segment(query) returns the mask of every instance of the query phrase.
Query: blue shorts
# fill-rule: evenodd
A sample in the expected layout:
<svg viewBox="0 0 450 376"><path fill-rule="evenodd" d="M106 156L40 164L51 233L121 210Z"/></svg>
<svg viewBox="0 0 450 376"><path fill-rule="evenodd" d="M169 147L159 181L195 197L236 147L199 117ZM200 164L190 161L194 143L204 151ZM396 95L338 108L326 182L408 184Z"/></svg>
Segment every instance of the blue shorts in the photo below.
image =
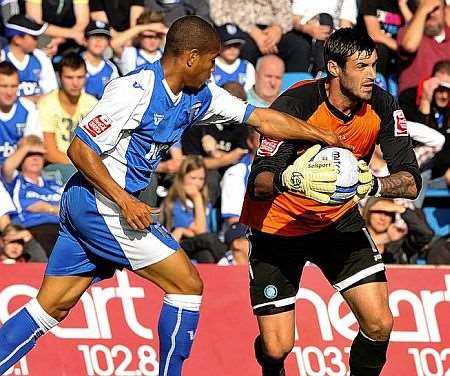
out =
<svg viewBox="0 0 450 376"><path fill-rule="evenodd" d="M89 274L99 279L111 277L116 269L126 268L132 270L136 270L161 261L177 251L180 247L167 230L159 223L152 224L146 230L133 230L122 216L119 207L88 184L81 174L76 173L67 184L61 199L59 236L51 254L46 271L46 275L60 276Z"/></svg>

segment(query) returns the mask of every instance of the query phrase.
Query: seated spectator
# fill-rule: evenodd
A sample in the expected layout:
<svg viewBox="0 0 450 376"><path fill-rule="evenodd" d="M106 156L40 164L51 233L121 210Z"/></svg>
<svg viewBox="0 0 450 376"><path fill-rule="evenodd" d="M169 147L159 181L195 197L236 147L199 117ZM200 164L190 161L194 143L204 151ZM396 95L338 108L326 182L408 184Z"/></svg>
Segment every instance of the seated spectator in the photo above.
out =
<svg viewBox="0 0 450 376"><path fill-rule="evenodd" d="M247 101L251 104L258 107L269 107L272 102L277 98L280 93L284 71L284 64L282 60L275 55L266 55L258 60L255 69L255 83L254 87L247 91Z"/></svg>
<svg viewBox="0 0 450 376"><path fill-rule="evenodd" d="M404 18L398 1L370 0L363 0L361 5L360 12L362 19L361 26L365 28L370 36L376 43L378 57L377 66L377 72L381 74L386 81L391 71L396 72L397 52L398 48L396 38L400 29L404 24ZM401 9L405 9L404 4Z"/></svg>
<svg viewBox="0 0 450 376"><path fill-rule="evenodd" d="M246 91L253 87L255 80L255 71L253 65L248 61L239 58L241 46L246 43L242 32L235 24L226 24L219 27L218 30L222 44L220 54L215 61L215 67L213 75L213 79L217 85L222 86L228 82L236 82L243 86Z"/></svg>
<svg viewBox="0 0 450 376"><path fill-rule="evenodd" d="M415 103L415 93L419 82L430 77L436 63L443 60L450 60L450 27L445 25L444 0L421 0L409 24L402 28L399 33L397 39L399 46L401 69L399 77L399 103L402 108L408 108L408 104Z"/></svg>
<svg viewBox="0 0 450 376"><path fill-rule="evenodd" d="M86 65L83 59L77 53L69 53L64 56L59 65L60 89L55 90L43 97L37 106L41 123L43 127L45 147L47 151L47 161L52 164L45 169L58 171L61 175L62 182L66 182L71 175L76 171L66 153L73 136L74 130L80 120L93 108L97 101L96 98L84 92L86 77Z"/></svg>
<svg viewBox="0 0 450 376"><path fill-rule="evenodd" d="M112 35L116 37L116 33L125 31L136 25L136 20L144 11L144 0L122 0L118 1L102 0L89 0L90 16L93 21L99 21L107 23L111 26ZM157 9L152 7L150 9Z"/></svg>
<svg viewBox="0 0 450 376"><path fill-rule="evenodd" d="M196 15L206 20L210 21L209 17L210 13L209 0L185 0L181 1L165 0L144 0L145 7L159 12L163 14L166 24L169 25L173 23L177 19L183 16L190 15Z"/></svg>
<svg viewBox="0 0 450 376"><path fill-rule="evenodd" d="M26 15L36 22L41 23L45 22L48 26L45 34L53 38L48 47L53 48L57 48L68 40L74 40L78 45L84 45L84 31L89 22L89 0L70 0L66 1L40 0L25 0L26 11ZM60 52L67 47L76 45L70 41L68 46L62 48Z"/></svg>
<svg viewBox="0 0 450 376"><path fill-rule="evenodd" d="M119 66L122 74L127 74L140 66L147 63L153 63L162 57L163 38L167 30L162 14L155 11L144 11L138 18L135 26L113 38L111 44L115 54L120 60ZM126 46L131 40L134 46Z"/></svg>
<svg viewBox="0 0 450 376"><path fill-rule="evenodd" d="M12 240L8 242L4 242L3 237L6 235L12 234L21 230L22 230L22 227L17 225L10 224L3 230L1 239L2 246L0 249L0 262L6 264L11 264L25 262L29 262L29 255L25 251L25 244L22 239Z"/></svg>
<svg viewBox="0 0 450 376"><path fill-rule="evenodd" d="M226 170L222 179L221 186L221 214L225 224L230 225L239 221L247 185L247 179L250 173L252 163L257 150L259 146L259 135L254 129L249 129L247 138L246 139L247 148L249 152L240 159L240 161Z"/></svg>
<svg viewBox="0 0 450 376"><path fill-rule="evenodd" d="M0 240L3 244L4 252L9 258L16 259L19 253L19 246L21 246L23 252L22 256L29 262L47 262L48 258L43 248L33 237L30 231L26 230L20 225L9 224L2 230ZM11 257L11 253L15 253L16 257Z"/></svg>
<svg viewBox="0 0 450 376"><path fill-rule="evenodd" d="M296 48L303 50L302 59L299 63L299 71L307 72L315 72L324 71L323 50L323 44L333 30L342 27L353 27L356 23L357 13L356 0L351 0L294 0L292 5L293 21L293 31L289 32L297 34L298 40Z"/></svg>
<svg viewBox="0 0 450 376"><path fill-rule="evenodd" d="M92 95L98 99L100 99L103 93L104 88L109 81L120 76L115 65L108 60L104 58L105 50L110 46L111 34L109 25L100 21L90 22L85 31L86 45L86 50L82 55L83 59L85 60L87 72L85 88L86 93Z"/></svg>
<svg viewBox="0 0 450 376"><path fill-rule="evenodd" d="M39 24L25 17L24 15L19 14L10 18L5 26L5 34L9 41L9 45L1 50L0 55L0 61L6 60L13 64L17 69L19 73L19 95L27 97L35 102L37 102L41 96L57 88L57 83L56 76L51 61L41 50L37 49L37 37L43 33L48 25L44 24Z"/></svg>
<svg viewBox="0 0 450 376"><path fill-rule="evenodd" d="M246 236L247 230L249 228L241 223L237 222L231 225L224 234L224 240L228 247L231 254L226 255L223 261L219 261L219 264L248 265L249 242Z"/></svg>
<svg viewBox="0 0 450 376"><path fill-rule="evenodd" d="M226 251L226 246L218 240L217 235L210 233L210 227L209 229L211 206L208 199L208 190L206 182L206 167L201 156L187 156L183 163L167 196L162 205L163 222L176 240L181 240L181 246L185 250L189 257L203 263L216 263L222 258Z"/></svg>
<svg viewBox="0 0 450 376"><path fill-rule="evenodd" d="M416 209L412 210L396 203L392 200L384 198L370 198L367 202L363 209L363 216L369 233L382 257L385 263L405 264L412 263L419 263L423 256L424 249L433 238L433 233L420 210Z"/></svg>
<svg viewBox="0 0 450 376"><path fill-rule="evenodd" d="M220 193L220 181L226 168L238 162L247 152L246 140L248 129L245 125L233 123L211 123L208 118L205 122L200 121L191 128L186 130L183 134L181 140L183 155L199 155L203 156L205 165L208 170L208 177L207 175L210 202L214 206L216 206ZM242 87L237 83L226 83L223 88L235 96L245 100L246 96Z"/></svg>
<svg viewBox="0 0 450 376"><path fill-rule="evenodd" d="M8 191L12 197L16 207L16 211L10 215L13 223L19 224L28 229L49 255L57 238L59 225L59 204L61 197L63 187L55 181L42 178L42 172L45 159L45 149L41 139L36 136L26 136L20 141L18 149L5 162L2 169L2 176L4 180Z"/></svg>
<svg viewBox="0 0 450 376"><path fill-rule="evenodd" d="M23 97L18 98L19 76L18 72L14 65L6 61L0 62L0 167L6 158L14 152L20 139L24 136L32 134L36 135L42 138L42 131L37 112L34 103Z"/></svg>
<svg viewBox="0 0 450 376"><path fill-rule="evenodd" d="M286 71L291 72L295 72L300 71L303 51L298 48L298 37L294 34L289 32L292 28L292 14L290 1L286 0L281 1L277 0L263 0L256 2L249 1L237 3L232 0L217 0L210 3L212 20L218 26L228 23L232 23L236 24L245 32L246 42L241 51L241 57L249 61L255 65L259 57L270 54L276 54L286 63Z"/></svg>

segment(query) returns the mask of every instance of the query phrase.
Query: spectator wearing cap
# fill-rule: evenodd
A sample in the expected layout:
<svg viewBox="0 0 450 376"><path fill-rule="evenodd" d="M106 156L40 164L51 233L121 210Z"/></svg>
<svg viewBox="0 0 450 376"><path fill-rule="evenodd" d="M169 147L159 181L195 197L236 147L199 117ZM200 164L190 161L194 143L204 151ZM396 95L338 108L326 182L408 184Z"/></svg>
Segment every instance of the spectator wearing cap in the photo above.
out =
<svg viewBox="0 0 450 376"><path fill-rule="evenodd" d="M37 23L23 15L19 14L11 17L5 25L5 35L9 41L9 45L0 51L0 61L6 60L13 64L17 69L19 73L19 92L20 96L27 97L35 102L43 95L57 88L58 85L53 67L49 59L41 50L37 49L37 38L47 29L47 24L41 24Z"/></svg>
<svg viewBox="0 0 450 376"><path fill-rule="evenodd" d="M231 258L229 257L224 258L229 264L242 265L248 265L249 242L246 236L247 231L248 227L241 223L237 222L231 225L224 234L224 240L228 247L231 252ZM218 264L225 264L223 261Z"/></svg>
<svg viewBox="0 0 450 376"><path fill-rule="evenodd" d="M0 168L7 157L15 151L18 143L23 136L34 134L42 138L42 131L37 112L34 103L23 97L18 98L17 94L19 85L19 75L17 70L14 65L6 61L0 62Z"/></svg>
<svg viewBox="0 0 450 376"><path fill-rule="evenodd" d="M144 12L138 17L136 26L114 37L110 42L115 54L120 60L119 66L122 74L126 74L144 64L153 63L161 58L162 54L163 40L167 30L162 14L156 11L150 10ZM132 42L133 46L127 46L129 42Z"/></svg>
<svg viewBox="0 0 450 376"><path fill-rule="evenodd" d="M66 153L73 136L74 129L78 124L81 119L87 115L97 102L96 98L84 91L86 79L86 64L80 55L76 53L67 53L63 57L58 67L61 88L53 91L42 98L37 106L41 123L43 128L45 146L47 151L47 161L52 164L46 167L46 171L54 170L63 183L76 171Z"/></svg>
<svg viewBox="0 0 450 376"><path fill-rule="evenodd" d="M45 159L45 149L42 141L39 137L33 135L22 138L18 148L5 162L2 169L2 176L4 180L8 191L12 197L17 211L10 214L12 222L21 225L26 228L32 233L34 238L40 243L49 255L57 238L58 230L59 203L60 201L63 187L54 180L48 179L44 179L42 175Z"/></svg>
<svg viewBox="0 0 450 376"><path fill-rule="evenodd" d="M82 56L86 63L87 73L85 88L86 93L93 95L98 99L103 95L104 88L109 81L120 76L115 65L108 60L104 58L105 50L109 47L111 38L111 33L109 25L104 23L101 21L92 21L85 30L86 50L82 55Z"/></svg>
<svg viewBox="0 0 450 376"><path fill-rule="evenodd" d="M217 29L221 39L222 47L219 55L215 61L215 69L213 74L213 78L217 85L222 86L228 82L237 82L243 86L245 90L249 90L254 85L255 79L255 71L253 65L246 60L240 58L240 52L241 48L245 43L245 36L238 26L234 24L229 23L219 27Z"/></svg>

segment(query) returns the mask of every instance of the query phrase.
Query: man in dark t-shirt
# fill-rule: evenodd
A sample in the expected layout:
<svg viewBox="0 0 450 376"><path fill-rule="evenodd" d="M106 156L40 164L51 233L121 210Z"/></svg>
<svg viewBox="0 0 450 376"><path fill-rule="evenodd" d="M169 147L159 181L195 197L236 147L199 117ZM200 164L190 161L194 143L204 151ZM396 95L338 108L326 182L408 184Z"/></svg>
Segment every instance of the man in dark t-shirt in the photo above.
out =
<svg viewBox="0 0 450 376"><path fill-rule="evenodd" d="M116 31L124 31L130 28L130 14L135 13L135 19L143 11L144 5L144 0L89 0L89 5L91 13L91 17L95 20L107 21L106 20L98 18L106 15L109 25ZM101 12L105 12L102 16Z"/></svg>

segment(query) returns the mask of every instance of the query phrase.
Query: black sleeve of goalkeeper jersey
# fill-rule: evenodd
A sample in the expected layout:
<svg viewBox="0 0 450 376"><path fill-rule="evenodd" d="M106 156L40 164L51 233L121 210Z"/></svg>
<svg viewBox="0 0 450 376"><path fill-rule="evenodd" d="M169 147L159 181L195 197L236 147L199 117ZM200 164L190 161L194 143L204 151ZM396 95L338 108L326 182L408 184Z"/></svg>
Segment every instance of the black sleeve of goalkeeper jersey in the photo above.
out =
<svg viewBox="0 0 450 376"><path fill-rule="evenodd" d="M380 131L377 142L380 146L390 174L396 173L400 171L408 171L414 178L418 192L420 191L422 183L420 173L410 137L407 132L406 119L396 100L390 95L378 88L374 97L373 105L381 120Z"/></svg>
<svg viewBox="0 0 450 376"><path fill-rule="evenodd" d="M254 186L255 180L258 174L268 171L274 173L275 177L279 176L285 169L289 165L296 159L298 150L301 144L299 141L280 141L271 139L266 137L262 137L255 159L253 163L251 172L248 179L248 192L254 199ZM291 115L298 118L301 118L297 104L294 98L283 94L282 96L278 97L271 107L272 108Z"/></svg>

